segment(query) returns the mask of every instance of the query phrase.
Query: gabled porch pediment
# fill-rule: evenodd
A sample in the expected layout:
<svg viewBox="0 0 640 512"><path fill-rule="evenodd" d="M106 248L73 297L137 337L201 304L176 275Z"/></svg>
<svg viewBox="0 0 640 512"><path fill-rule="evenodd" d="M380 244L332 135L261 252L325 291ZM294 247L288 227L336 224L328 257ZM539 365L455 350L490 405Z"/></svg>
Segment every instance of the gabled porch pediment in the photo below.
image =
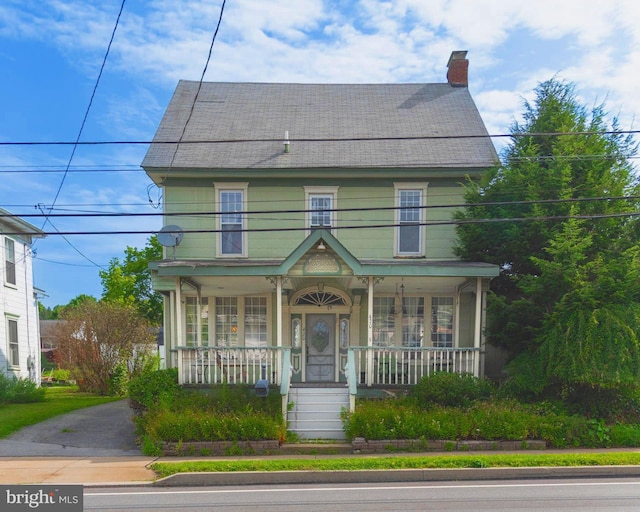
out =
<svg viewBox="0 0 640 512"><path fill-rule="evenodd" d="M355 257L327 230L320 229L314 231L295 249L289 255L280 266L279 270L281 275L300 276L333 276L337 277L358 275L362 274L362 266L357 258Z"/></svg>

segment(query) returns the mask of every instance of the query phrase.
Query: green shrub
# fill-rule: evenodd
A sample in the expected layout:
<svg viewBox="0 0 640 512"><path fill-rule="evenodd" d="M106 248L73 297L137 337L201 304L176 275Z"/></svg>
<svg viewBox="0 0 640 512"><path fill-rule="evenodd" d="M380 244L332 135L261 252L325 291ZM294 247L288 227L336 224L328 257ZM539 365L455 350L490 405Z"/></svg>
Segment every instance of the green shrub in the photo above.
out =
<svg viewBox="0 0 640 512"><path fill-rule="evenodd" d="M219 441L283 440L286 435L286 430L281 419L276 419L263 413L257 412L246 414L235 414L231 413L217 414L201 411L174 411L164 410L162 411L150 411L145 417L145 435L149 443L161 441L168 442Z"/></svg>
<svg viewBox="0 0 640 512"><path fill-rule="evenodd" d="M612 446L621 447L640 447L640 425L636 424L617 424L611 426L609 434L610 436Z"/></svg>
<svg viewBox="0 0 640 512"><path fill-rule="evenodd" d="M427 408L437 405L448 407L468 407L474 402L480 400L487 400L491 397L494 390L493 384L485 379L480 379L470 374L461 374L445 372L437 372L420 380L410 391L410 395L420 407Z"/></svg>
<svg viewBox="0 0 640 512"><path fill-rule="evenodd" d="M176 368L165 369L142 373L132 378L128 384L128 394L133 406L145 409L150 409L154 407L169 406L180 394L180 388L178 384L178 373Z"/></svg>
<svg viewBox="0 0 640 512"><path fill-rule="evenodd" d="M28 403L41 402L45 400L45 396L46 390L28 379L22 379L10 378L0 373L0 403Z"/></svg>

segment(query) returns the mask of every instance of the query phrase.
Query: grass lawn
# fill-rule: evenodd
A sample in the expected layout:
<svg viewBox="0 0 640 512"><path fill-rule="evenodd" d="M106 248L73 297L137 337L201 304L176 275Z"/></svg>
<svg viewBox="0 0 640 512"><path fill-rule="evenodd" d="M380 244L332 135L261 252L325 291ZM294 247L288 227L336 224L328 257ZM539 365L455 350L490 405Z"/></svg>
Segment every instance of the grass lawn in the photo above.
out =
<svg viewBox="0 0 640 512"><path fill-rule="evenodd" d="M105 397L79 392L76 386L64 386L47 388L44 402L21 404L0 405L0 439L4 438L26 426L32 425L43 421L55 416L90 406L97 405L121 399L121 397Z"/></svg>
<svg viewBox="0 0 640 512"><path fill-rule="evenodd" d="M363 470L420 469L447 468L531 467L609 466L622 465L640 465L640 452L588 453L567 453L558 454L515 454L441 455L427 456L423 455L405 456L335 457L316 459L248 459L187 461L173 462L157 462L150 466L161 478L177 473L194 472L284 471L318 471Z"/></svg>

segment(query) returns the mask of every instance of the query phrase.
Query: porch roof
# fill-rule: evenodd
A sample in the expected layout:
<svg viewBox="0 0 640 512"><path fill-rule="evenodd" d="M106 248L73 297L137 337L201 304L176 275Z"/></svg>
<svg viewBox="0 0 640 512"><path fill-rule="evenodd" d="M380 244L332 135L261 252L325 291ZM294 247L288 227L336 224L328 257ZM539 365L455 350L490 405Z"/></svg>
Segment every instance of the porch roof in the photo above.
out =
<svg viewBox="0 0 640 512"><path fill-rule="evenodd" d="M287 276L295 264L314 250L321 241L325 244L326 248L336 254L350 269L353 276L360 277L414 276L418 277L462 277L471 278L480 277L491 278L499 275L499 267L493 264L455 260L443 261L436 261L420 259L359 259L352 255L328 230L315 230L285 259L228 259L194 260L184 259L150 262L150 268L163 277L234 276ZM340 275L327 272L308 273L309 277Z"/></svg>

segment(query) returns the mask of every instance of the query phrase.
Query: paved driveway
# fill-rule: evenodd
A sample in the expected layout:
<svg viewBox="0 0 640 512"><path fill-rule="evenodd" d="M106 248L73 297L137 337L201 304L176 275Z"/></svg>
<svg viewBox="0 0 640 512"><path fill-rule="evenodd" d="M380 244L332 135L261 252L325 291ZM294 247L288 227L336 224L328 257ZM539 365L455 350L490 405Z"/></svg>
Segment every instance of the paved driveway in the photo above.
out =
<svg viewBox="0 0 640 512"><path fill-rule="evenodd" d="M136 445L132 412L126 399L118 401L82 409L53 418L38 424L26 427L4 439L0 440L0 457L9 456L28 456L105 457L141 455L141 451Z"/></svg>

